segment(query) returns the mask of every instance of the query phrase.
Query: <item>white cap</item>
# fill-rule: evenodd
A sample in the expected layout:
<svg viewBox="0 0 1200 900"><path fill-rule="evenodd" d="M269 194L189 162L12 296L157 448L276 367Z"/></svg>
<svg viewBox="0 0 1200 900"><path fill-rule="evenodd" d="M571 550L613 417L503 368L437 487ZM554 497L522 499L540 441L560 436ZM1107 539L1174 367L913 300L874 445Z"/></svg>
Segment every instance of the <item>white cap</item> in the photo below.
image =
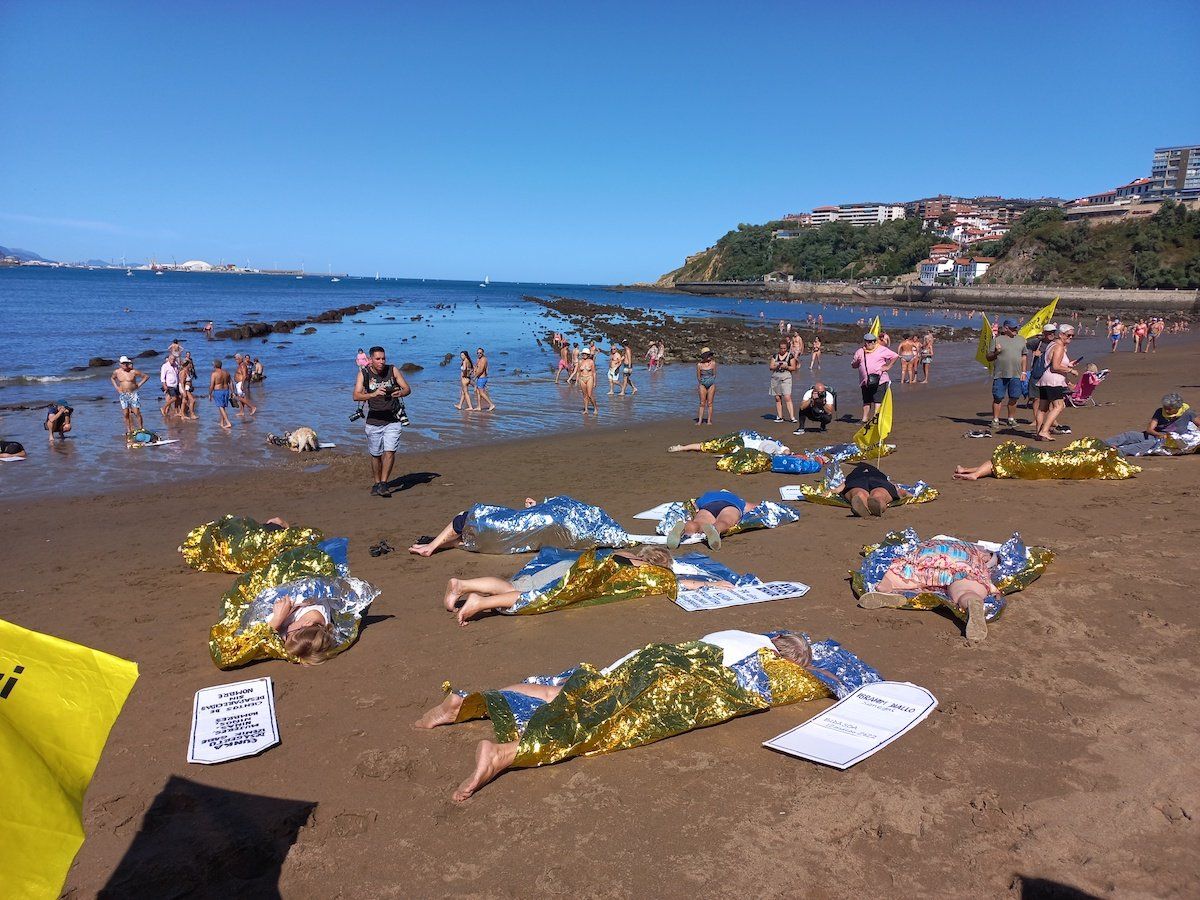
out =
<svg viewBox="0 0 1200 900"><path fill-rule="evenodd" d="M132 363L132 360L127 356L122 355L119 359L119 364Z"/></svg>
<svg viewBox="0 0 1200 900"><path fill-rule="evenodd" d="M1054 323L1049 323L1043 327L1043 332L1055 332L1058 330L1058 326Z"/></svg>

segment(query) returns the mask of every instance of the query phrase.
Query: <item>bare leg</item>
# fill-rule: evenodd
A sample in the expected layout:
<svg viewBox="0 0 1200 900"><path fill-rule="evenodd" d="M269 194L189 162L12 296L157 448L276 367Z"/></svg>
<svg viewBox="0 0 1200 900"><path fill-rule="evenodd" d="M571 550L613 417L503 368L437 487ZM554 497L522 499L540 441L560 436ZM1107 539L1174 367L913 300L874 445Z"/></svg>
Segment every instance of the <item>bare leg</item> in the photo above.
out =
<svg viewBox="0 0 1200 900"><path fill-rule="evenodd" d="M448 611L453 611L460 597L464 594L475 592L486 594L502 594L515 591L514 585L510 582L496 577L485 576L476 578L466 579L453 578L449 579L444 599L444 605Z"/></svg>
<svg viewBox="0 0 1200 900"><path fill-rule="evenodd" d="M440 703L423 714L413 725L417 728L429 729L442 725L451 724L456 720L464 698L457 693L450 693ZM558 686L554 686L522 683L501 688L503 692L518 693L548 702L554 699L563 689Z"/></svg>
<svg viewBox="0 0 1200 900"><path fill-rule="evenodd" d="M459 534L454 531L453 523L450 523L436 536L434 540L426 544L415 544L409 547L409 553L428 557L442 548L458 543Z"/></svg>
<svg viewBox="0 0 1200 900"><path fill-rule="evenodd" d="M520 598L521 592L514 589L506 592L487 595L480 593L468 593L462 606L459 610L456 617L460 626L466 626L471 618L479 613L496 609L510 609Z"/></svg>
<svg viewBox="0 0 1200 900"><path fill-rule="evenodd" d="M1037 437L1046 441L1053 441L1055 440L1050 433L1059 416L1065 408L1065 402L1060 400L1055 400L1049 404L1049 408L1042 421L1042 425L1041 429L1038 433Z"/></svg>
<svg viewBox="0 0 1200 900"><path fill-rule="evenodd" d="M886 490L881 488L877 488L871 491L867 503L868 510L872 516L882 517L886 509L892 501L891 494Z"/></svg>
<svg viewBox="0 0 1200 900"><path fill-rule="evenodd" d="M452 796L456 802L463 802L509 767L515 759L518 745L516 741L503 744L498 744L492 741L485 740L480 742L477 748L475 769L471 776L462 783Z"/></svg>
<svg viewBox="0 0 1200 900"><path fill-rule="evenodd" d="M987 637L987 627L984 603L987 588L982 584L973 580L964 579L952 583L948 590L950 598L956 607L968 614L968 619L965 631L967 639L975 641L982 640Z"/></svg>
<svg viewBox="0 0 1200 900"><path fill-rule="evenodd" d="M989 460L974 468L970 468L957 466L953 475L954 479L959 480L973 480L994 475L994 467L991 461Z"/></svg>
<svg viewBox="0 0 1200 900"><path fill-rule="evenodd" d="M846 492L845 497L849 503L854 515L861 518L867 518L870 514L867 502L869 498L869 494L866 490L859 488L853 488Z"/></svg>

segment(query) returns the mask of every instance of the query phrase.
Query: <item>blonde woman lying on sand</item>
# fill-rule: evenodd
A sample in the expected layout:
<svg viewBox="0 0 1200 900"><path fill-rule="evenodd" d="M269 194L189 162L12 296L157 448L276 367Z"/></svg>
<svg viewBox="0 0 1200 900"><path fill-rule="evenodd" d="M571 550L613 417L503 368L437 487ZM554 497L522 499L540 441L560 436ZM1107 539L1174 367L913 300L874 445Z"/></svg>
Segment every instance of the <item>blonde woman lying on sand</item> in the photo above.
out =
<svg viewBox="0 0 1200 900"><path fill-rule="evenodd" d="M832 640L812 642L804 635L782 630L761 634L727 630L678 644L650 644L599 670L584 662L556 676L535 676L501 689L471 693L447 691L445 699L413 724L423 730L481 718L490 718L496 739L479 741L473 772L452 795L461 803L509 768L528 768L556 763L572 757L593 755L636 747L776 706L823 698L843 697L864 684L882 681L880 674Z"/></svg>

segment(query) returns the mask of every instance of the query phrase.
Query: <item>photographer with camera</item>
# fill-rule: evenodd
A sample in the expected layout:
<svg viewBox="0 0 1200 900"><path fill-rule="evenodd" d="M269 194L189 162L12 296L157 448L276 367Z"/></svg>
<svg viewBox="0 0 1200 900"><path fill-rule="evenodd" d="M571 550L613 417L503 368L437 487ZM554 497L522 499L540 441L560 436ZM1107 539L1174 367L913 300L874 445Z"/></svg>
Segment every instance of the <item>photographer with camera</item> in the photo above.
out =
<svg viewBox="0 0 1200 900"><path fill-rule="evenodd" d="M404 377L396 367L387 362L385 349L374 345L369 352L370 362L358 371L352 399L361 404L366 403L365 426L374 481L370 492L372 496L389 497L389 483L403 428L408 422L402 398L411 394L411 390ZM361 407L350 418L353 422L365 416Z"/></svg>
<svg viewBox="0 0 1200 900"><path fill-rule="evenodd" d="M862 423L866 424L874 417L889 388L890 382L889 369L899 357L896 353L878 343L878 336L873 333L866 333L863 338L863 346L856 351L851 364L859 373L863 404Z"/></svg>
<svg viewBox="0 0 1200 900"><path fill-rule="evenodd" d="M836 396L833 391L829 390L823 382L818 381L803 396L799 405L798 413L800 422L799 427L792 433L805 434L805 422L810 420L820 425L820 432L825 432L828 424L832 421L836 410Z"/></svg>

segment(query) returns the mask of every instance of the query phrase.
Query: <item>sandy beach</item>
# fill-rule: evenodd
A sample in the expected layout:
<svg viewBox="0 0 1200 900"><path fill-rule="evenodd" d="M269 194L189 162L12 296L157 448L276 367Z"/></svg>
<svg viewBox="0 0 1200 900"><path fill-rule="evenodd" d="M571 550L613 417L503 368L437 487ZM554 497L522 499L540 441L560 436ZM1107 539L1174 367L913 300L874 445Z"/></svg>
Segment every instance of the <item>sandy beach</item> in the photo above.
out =
<svg viewBox="0 0 1200 900"><path fill-rule="evenodd" d="M725 486L752 500L771 498L799 476L726 476L708 455L665 453L674 443L748 427L777 435L796 449L849 438L855 426L835 422L828 435L797 436L754 415L721 416L712 430L690 424L694 395L680 396L680 419L635 427L402 456L396 464L412 486L383 501L370 497L365 456L312 458L281 454L278 468L124 493L5 503L6 620L135 660L142 674L110 738L83 808L87 839L66 882L67 897L752 896L1060 896L1183 897L1200 895L1200 764L1192 751L1200 718L1200 676L1195 651L1200 621L1188 572L1199 540L1200 458L1149 458L1137 479L1120 482L952 481L953 466L986 459L995 441L962 438L991 408L983 380L970 385L897 389L894 455L881 466L900 481L927 480L943 492L936 502L891 510L883 521L853 519L843 510L802 504L799 524L729 538L717 557L735 570L811 584L808 597L708 613L687 613L660 597L523 618L488 617L459 629L440 604L447 577L466 574L510 575L526 560L449 551L424 560L402 550L475 501L519 504L522 497L564 493L601 505L633 531L638 510ZM465 689L494 687L587 661L602 665L647 642L687 640L719 629L767 630L777 626L837 639L890 679L922 684L941 704L924 725L845 773L774 753L759 744L816 714L828 701L784 707L626 752L505 774L467 803L455 805L449 794L470 769L474 744L492 733L486 721L420 733L410 723L440 698L443 679ZM352 572L382 588L356 646L319 669L269 662L222 674L209 660L206 638L231 575L191 572L175 550L188 528L227 513L282 517L350 538ZM1002 540L1014 531L1058 554L1044 578L1014 598L982 644L968 644L955 621L937 612L857 609L846 578L863 545L907 524L922 533ZM184 762L193 694L199 688L265 675L273 677L282 743L258 757L207 768ZM1172 335L1157 354L1104 356L1114 373L1096 394L1103 406L1063 414L1077 437L1141 428L1169 389L1200 402L1195 338ZM401 551L373 559L366 548L383 537Z"/></svg>

